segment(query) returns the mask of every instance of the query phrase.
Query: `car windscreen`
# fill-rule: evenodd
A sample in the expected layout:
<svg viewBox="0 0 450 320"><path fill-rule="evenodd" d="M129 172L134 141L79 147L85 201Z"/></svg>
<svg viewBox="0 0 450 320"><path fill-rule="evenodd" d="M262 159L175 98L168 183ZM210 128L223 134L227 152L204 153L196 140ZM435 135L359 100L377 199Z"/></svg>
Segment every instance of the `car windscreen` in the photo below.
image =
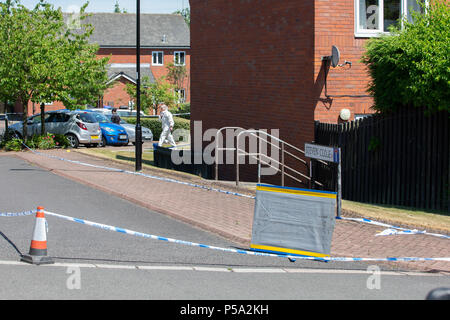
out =
<svg viewBox="0 0 450 320"><path fill-rule="evenodd" d="M92 113L96 120L96 122L103 123L108 123L112 122L104 115L99 113L94 112L96 113Z"/></svg>
<svg viewBox="0 0 450 320"><path fill-rule="evenodd" d="M94 116L90 113L86 112L82 113L79 113L77 117L82 121L86 123L94 123L98 122Z"/></svg>

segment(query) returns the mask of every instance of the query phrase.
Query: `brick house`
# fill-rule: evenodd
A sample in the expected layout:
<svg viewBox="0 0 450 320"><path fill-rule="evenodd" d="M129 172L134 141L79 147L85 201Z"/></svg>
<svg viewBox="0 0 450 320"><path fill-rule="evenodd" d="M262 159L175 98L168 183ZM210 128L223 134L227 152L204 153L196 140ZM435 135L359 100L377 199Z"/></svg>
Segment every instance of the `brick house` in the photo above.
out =
<svg viewBox="0 0 450 320"><path fill-rule="evenodd" d="M100 107L108 105L113 107L128 106L131 100L125 89L127 83L136 83L136 15L121 13L94 13L85 20L94 26L95 30L90 39L91 43L98 43L100 47L98 53L98 57L110 57L108 69L108 76L112 87L105 91L104 96L99 99L96 106ZM141 14L141 78L147 76L152 82L167 74L167 65L176 61L185 66L189 76L190 70L190 33L189 28L181 15L167 14ZM190 102L190 82L188 76L183 88L177 93L182 101ZM64 107L60 102L55 102L46 106L46 110L56 110ZM30 101L29 114L40 113L40 105L33 105ZM20 112L20 106L16 106L16 112Z"/></svg>
<svg viewBox="0 0 450 320"><path fill-rule="evenodd" d="M373 112L371 108L373 101L366 91L369 79L366 68L360 61L367 39L387 30L387 26L406 12L405 8L416 4L414 0L342 0L332 1L310 0L280 0L191 0L191 39L193 64L191 72L192 78L191 121L201 120L203 130L228 126L265 129L280 129L280 138L303 149L304 143L314 141L314 121L336 123L342 121L340 114L343 109L350 111L350 120ZM339 49L341 66L332 67L326 58L331 55L333 45Z"/></svg>

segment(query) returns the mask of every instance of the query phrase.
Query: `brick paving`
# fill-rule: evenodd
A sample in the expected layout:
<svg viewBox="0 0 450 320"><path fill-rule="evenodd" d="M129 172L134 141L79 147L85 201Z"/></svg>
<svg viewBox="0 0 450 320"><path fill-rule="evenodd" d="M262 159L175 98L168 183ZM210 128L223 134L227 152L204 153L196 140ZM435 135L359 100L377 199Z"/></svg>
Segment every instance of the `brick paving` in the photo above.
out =
<svg viewBox="0 0 450 320"><path fill-rule="evenodd" d="M0 152L0 155L14 155L29 162L51 171L56 174L120 197L147 208L170 216L198 227L220 235L241 245L248 246L250 242L254 207L254 200L179 184L118 172L84 166L37 155L30 152L4 153ZM343 257L450 257L450 240L426 235L408 235L374 236L386 228L357 222L337 220L333 236L331 255ZM134 171L134 167L112 161L90 156L76 151L53 150L46 153L69 159L97 165ZM238 190L234 186L204 180L197 177L164 170L144 168L143 173L164 177L174 178L178 180L234 191ZM436 261L438 262L396 262L391 264L405 269L434 272L450 272L450 262ZM252 194L251 190L238 189L242 193Z"/></svg>

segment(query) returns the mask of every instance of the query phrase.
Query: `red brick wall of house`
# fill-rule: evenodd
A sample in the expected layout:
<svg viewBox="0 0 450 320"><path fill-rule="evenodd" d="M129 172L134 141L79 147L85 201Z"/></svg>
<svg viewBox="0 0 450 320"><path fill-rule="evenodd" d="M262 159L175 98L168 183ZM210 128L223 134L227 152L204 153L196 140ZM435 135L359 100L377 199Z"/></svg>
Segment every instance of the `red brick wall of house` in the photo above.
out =
<svg viewBox="0 0 450 320"><path fill-rule="evenodd" d="M128 102L132 100L126 90L126 85L132 82L124 78L120 78L113 83L111 88L107 89L104 94L103 99L103 105L108 105L117 108L121 106L128 106Z"/></svg>
<svg viewBox="0 0 450 320"><path fill-rule="evenodd" d="M325 99L324 76L321 57L331 55L331 45L337 45L341 52L341 63L347 60L352 62L352 68L332 68L328 71L328 95L364 95L368 80L366 71L360 62L364 39L354 39L354 0L321 1L307 0L303 1L293 0L278 1L262 0L191 0L191 46L193 63L191 71L192 77L191 128L195 120L201 120L203 129L236 126L245 128L280 129L280 138L303 149L304 143L314 141L314 120L337 123L341 108L350 108L353 118L355 113L369 113L372 102L369 98L346 97ZM220 178L234 179L235 166L221 166ZM301 167L297 163L291 162L297 168Z"/></svg>
<svg viewBox="0 0 450 320"><path fill-rule="evenodd" d="M293 0L278 1L258 0L239 1L235 0L190 0L191 12L192 87L191 110L191 128L195 127L193 121L201 120L203 129L231 126L262 129L279 129L281 139L300 147L314 138L314 63L314 8L312 0L303 1ZM220 179L235 179L235 166L220 166ZM246 170L241 174L242 180L254 178L256 171L255 167L250 170Z"/></svg>
<svg viewBox="0 0 450 320"><path fill-rule="evenodd" d="M370 79L364 64L360 62L364 49L364 44L367 39L355 37L354 0L336 0L334 1L315 1L315 51L314 66L317 89L316 93L318 97L315 106L315 119L324 122L336 123L341 121L339 114L341 110L345 108L351 111L351 121L356 114L364 114L374 112L370 109L374 101L369 97L353 97L369 95L366 90ZM327 81L327 94L332 97L326 98L324 84L324 68L321 60L323 56L331 55L331 45L336 45L339 49L341 56L340 64L346 61L352 62L351 69L349 66L333 68L329 67ZM335 97L342 94L347 97Z"/></svg>

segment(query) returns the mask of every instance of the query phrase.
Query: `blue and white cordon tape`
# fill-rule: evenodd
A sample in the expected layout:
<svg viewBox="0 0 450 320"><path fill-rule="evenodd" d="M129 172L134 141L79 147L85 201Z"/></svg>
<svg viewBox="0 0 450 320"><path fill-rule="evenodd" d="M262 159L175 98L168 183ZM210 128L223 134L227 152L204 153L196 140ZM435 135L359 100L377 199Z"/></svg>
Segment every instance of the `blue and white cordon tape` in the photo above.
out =
<svg viewBox="0 0 450 320"><path fill-rule="evenodd" d="M246 198L255 199L255 196L248 195L215 188L208 187L196 184L181 181L173 179L154 176L146 174L140 172L136 172L120 169L90 164L75 160L66 159L61 157L41 153L34 150L30 148L25 144L21 143L32 152L38 155L44 156L55 159L63 161L91 167L99 169L104 169L110 171L118 172L142 176L148 178L154 179L162 181L176 183L211 191L242 197Z"/></svg>
<svg viewBox="0 0 450 320"><path fill-rule="evenodd" d="M383 258L358 258L336 257L314 257L291 255L287 255L267 253L234 249L213 246L169 238L148 234L108 225L92 222L87 220L70 217L46 211L43 212L48 215L64 219L70 221L98 228L105 230L117 232L150 239L163 241L185 245L204 248L226 252L243 254L248 255L286 258L293 259L333 261L396 261L446 261L450 262L450 257L427 258L413 257L407 257L397 258L393 257Z"/></svg>
<svg viewBox="0 0 450 320"><path fill-rule="evenodd" d="M199 188L206 190L252 199L256 199L256 197L254 196L218 189L172 179L149 175L140 172L136 172L120 169L90 164L75 160L66 159L61 157L41 153L32 149L24 143L22 143L25 147L35 154L59 160L100 169L104 169L110 171L119 172L129 174L137 175L162 181L176 183L188 186ZM393 235L406 234L424 234L447 239L450 239L450 236L432 233L428 233L425 231L411 230L399 227L398 227L364 218L360 219L355 218L337 217L335 219L361 222L390 228L376 235L379 236Z"/></svg>
<svg viewBox="0 0 450 320"><path fill-rule="evenodd" d="M90 226L104 230L116 232L150 239L191 246L205 248L225 252L226 252L257 256L288 258L294 260L298 259L305 260L334 261L348 262L367 261L377 261L381 262L385 261L396 262L402 261L406 262L423 261L445 261L450 262L450 257L437 257L433 258L411 257L398 257L376 258L362 258L340 257L316 257L280 254L242 250L213 246L192 242L180 240L148 234L127 229L94 222L82 219L67 216L47 211L43 211L47 215L52 216L81 224ZM0 217L11 217L28 216L36 213L36 210L16 213L0 213Z"/></svg>
<svg viewBox="0 0 450 320"><path fill-rule="evenodd" d="M439 234L433 233L429 233L424 230L421 231L408 229L379 222L364 218L357 218L339 217L335 218L339 220L343 220L359 222L380 226L389 228L375 235L377 236L398 235L419 234L423 234L437 237L445 239L450 239L450 236L446 235Z"/></svg>
<svg viewBox="0 0 450 320"><path fill-rule="evenodd" d="M37 210L32 210L30 211L21 212L15 213L11 213L7 212L3 213L0 212L0 217L12 217L27 216L31 215L36 214Z"/></svg>

